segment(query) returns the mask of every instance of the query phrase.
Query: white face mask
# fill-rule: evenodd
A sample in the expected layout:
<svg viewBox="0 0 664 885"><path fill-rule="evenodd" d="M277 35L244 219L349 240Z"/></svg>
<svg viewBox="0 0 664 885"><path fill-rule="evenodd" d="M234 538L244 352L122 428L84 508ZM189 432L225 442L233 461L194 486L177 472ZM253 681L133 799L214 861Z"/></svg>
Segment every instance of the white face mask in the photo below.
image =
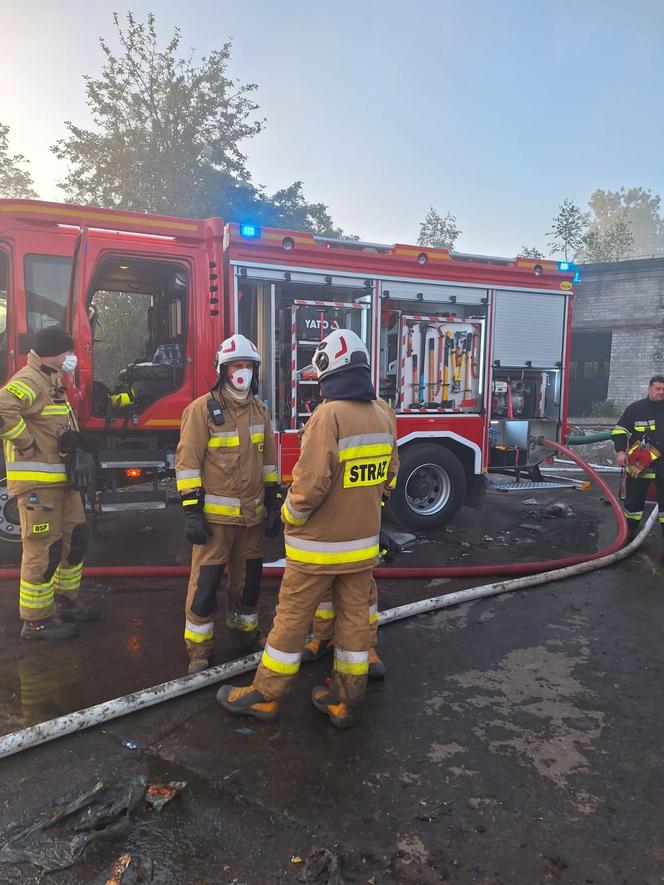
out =
<svg viewBox="0 0 664 885"><path fill-rule="evenodd" d="M75 354L68 354L65 358L62 365L62 371L66 373L73 372L77 365L77 358Z"/></svg>
<svg viewBox="0 0 664 885"><path fill-rule="evenodd" d="M244 392L248 390L250 386L253 374L251 369L243 368L241 369L234 369L229 372L229 381L234 388L240 392Z"/></svg>

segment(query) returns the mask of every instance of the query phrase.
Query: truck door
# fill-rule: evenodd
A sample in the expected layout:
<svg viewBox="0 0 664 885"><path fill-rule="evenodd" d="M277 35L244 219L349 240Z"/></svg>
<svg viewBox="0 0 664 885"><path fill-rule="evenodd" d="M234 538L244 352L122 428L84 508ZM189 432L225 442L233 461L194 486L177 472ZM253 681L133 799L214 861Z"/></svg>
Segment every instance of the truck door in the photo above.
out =
<svg viewBox="0 0 664 885"><path fill-rule="evenodd" d="M10 343L9 332L9 302L10 280L10 252L7 244L0 241L0 385L4 384L7 379L14 370L14 365L9 356L14 354L14 350Z"/></svg>
<svg viewBox="0 0 664 885"><path fill-rule="evenodd" d="M110 417L131 419L131 425L166 426L166 408L176 427L183 408L193 397L192 338L189 319L194 277L194 257L187 248L161 242L148 245L145 237L140 240L115 236L110 232L82 229L74 253L68 320L80 360L73 382L73 397L83 424Z"/></svg>

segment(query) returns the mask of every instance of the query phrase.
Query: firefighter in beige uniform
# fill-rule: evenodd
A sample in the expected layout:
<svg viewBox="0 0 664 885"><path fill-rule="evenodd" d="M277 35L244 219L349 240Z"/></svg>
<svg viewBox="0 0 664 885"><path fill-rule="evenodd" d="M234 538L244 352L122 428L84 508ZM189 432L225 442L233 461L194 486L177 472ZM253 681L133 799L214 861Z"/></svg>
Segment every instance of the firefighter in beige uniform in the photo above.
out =
<svg viewBox="0 0 664 885"><path fill-rule="evenodd" d="M223 686L216 697L228 711L270 721L277 716L279 699L298 670L313 613L330 591L336 613L333 688L315 687L311 700L339 728L353 723L351 707L360 703L364 697L369 663L369 601L372 572L378 558L382 493L392 478L389 467L396 451L396 440L386 413L376 404L366 349L359 337L349 330L339 328L323 339L314 352L313 362L325 401L313 413L282 511L285 528L286 565L275 618L252 686L244 687Z"/></svg>
<svg viewBox="0 0 664 885"><path fill-rule="evenodd" d="M331 594L328 594L320 603L314 615L311 640L305 645L302 658L303 663L313 661L333 650L335 612ZM379 680L385 678L385 666L377 651L378 629L378 590L376 582L372 575L369 604L370 642L368 680ZM383 563L391 561L391 552L395 546L391 540L381 532L380 541L380 552ZM388 417L393 435L397 436L396 419L393 409L385 400L377 396L376 402L385 412ZM395 486L399 467L398 454L395 449L390 466L390 472L392 479L383 497L386 501L389 491ZM304 427L305 434L308 425Z"/></svg>
<svg viewBox="0 0 664 885"><path fill-rule="evenodd" d="M180 440L176 453L176 483L181 496L185 517L185 535L193 545L191 571L186 602L185 641L190 660L189 673L196 673L208 667L214 644L214 616L217 609L217 592L225 564L228 568L226 623L237 649L257 651L259 638L257 609L261 583L264 522L267 513L267 534L276 534L279 529L276 452L269 412L257 396L260 357L254 344L242 335L236 334L221 343L217 351L215 363L220 380L212 391L191 403L183 413Z"/></svg>
<svg viewBox="0 0 664 885"><path fill-rule="evenodd" d="M38 332L26 366L19 370L0 391L0 435L3 440L9 494L17 496L23 546L20 576L19 609L23 624L21 635L24 639L65 639L77 634L76 622L95 620L99 616L95 610L77 602L84 557L89 535L80 493L90 480L90 466L73 413L61 384L63 372L72 371L76 365L73 339L61 327L51 326Z"/></svg>

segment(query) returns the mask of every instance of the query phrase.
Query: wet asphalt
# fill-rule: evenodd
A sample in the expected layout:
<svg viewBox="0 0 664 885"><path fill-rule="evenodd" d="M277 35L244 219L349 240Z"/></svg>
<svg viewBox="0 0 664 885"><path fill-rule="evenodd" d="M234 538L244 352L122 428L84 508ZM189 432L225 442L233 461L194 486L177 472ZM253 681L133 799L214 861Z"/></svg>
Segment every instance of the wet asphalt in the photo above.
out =
<svg viewBox="0 0 664 885"><path fill-rule="evenodd" d="M137 772L150 782L187 781L185 790L158 814L141 802L126 836L100 844L72 868L44 876L32 864L0 865L0 882L106 883L113 863L126 851L145 865L143 880L127 875L120 880L165 883L440 883L654 883L664 881L664 800L661 755L664 543L654 533L635 556L620 565L570 580L428 614L382 628L379 649L389 671L385 683L371 684L354 729L338 732L310 704L310 689L328 675L329 659L305 667L276 724L262 724L229 716L216 703L212 687L0 761L0 842L59 800L102 781L117 783ZM0 734L179 676L187 665L181 637L185 579L128 579L86 581L86 593L104 616L69 643L27 645L19 639L15 581L0 583ZM464 510L448 529L417 540L398 565L472 564L558 557L608 544L613 534L610 510L594 492L548 490L529 493L490 493L483 511ZM97 527L90 564L186 563L188 553L177 512L110 517ZM380 581L382 608L483 583L479 579ZM569 519L541 519L544 504L559 499L571 505L577 516ZM260 616L267 627L277 599L278 581L265 581ZM325 848L338 872L317 875L311 851ZM224 626L218 626L216 663L233 658ZM16 559L17 547L0 549L4 564ZM279 542L271 542L265 559L280 556Z"/></svg>

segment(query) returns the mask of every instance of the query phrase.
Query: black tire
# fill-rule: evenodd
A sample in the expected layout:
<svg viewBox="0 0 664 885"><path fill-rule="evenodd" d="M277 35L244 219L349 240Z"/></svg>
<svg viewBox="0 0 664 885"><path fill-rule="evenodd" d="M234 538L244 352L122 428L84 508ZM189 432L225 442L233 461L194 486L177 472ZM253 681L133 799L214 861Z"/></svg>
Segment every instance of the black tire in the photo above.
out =
<svg viewBox="0 0 664 885"><path fill-rule="evenodd" d="M6 474L6 470L4 458L0 456L0 542L5 541L11 543L15 543L21 541L21 534L17 500L14 496L9 495L7 488Z"/></svg>
<svg viewBox="0 0 664 885"><path fill-rule="evenodd" d="M466 474L460 461L452 452L442 446L431 444L415 444L408 448L401 457L397 485L390 497L389 512L403 528L419 531L434 529L445 524L454 517L464 503L466 492Z"/></svg>

